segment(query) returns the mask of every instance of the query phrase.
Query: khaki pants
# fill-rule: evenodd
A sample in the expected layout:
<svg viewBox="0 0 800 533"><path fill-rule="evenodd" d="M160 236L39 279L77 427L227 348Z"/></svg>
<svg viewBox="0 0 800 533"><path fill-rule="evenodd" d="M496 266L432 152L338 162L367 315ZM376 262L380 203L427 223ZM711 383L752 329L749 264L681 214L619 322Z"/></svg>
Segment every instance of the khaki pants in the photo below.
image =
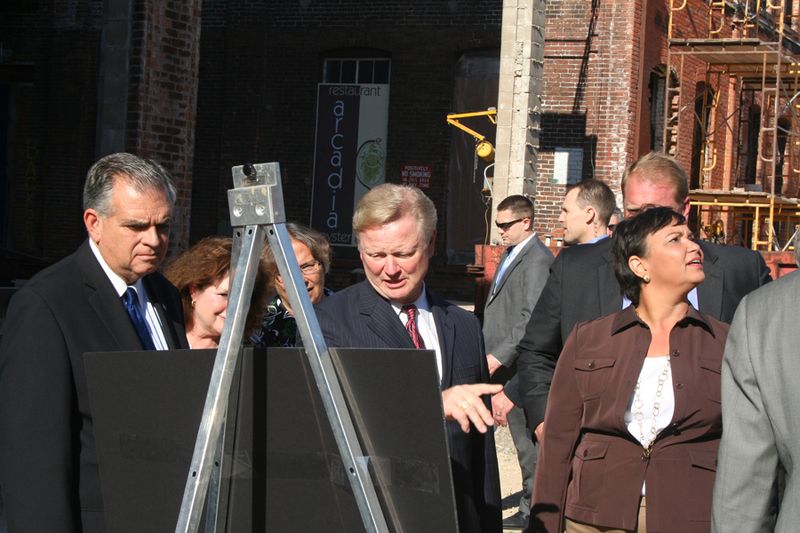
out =
<svg viewBox="0 0 800 533"><path fill-rule="evenodd" d="M636 530L625 530L609 528L598 528L591 525L581 523L573 521L568 518L565 519L565 526L566 533L646 533L646 498L642 497L640 501L637 526Z"/></svg>

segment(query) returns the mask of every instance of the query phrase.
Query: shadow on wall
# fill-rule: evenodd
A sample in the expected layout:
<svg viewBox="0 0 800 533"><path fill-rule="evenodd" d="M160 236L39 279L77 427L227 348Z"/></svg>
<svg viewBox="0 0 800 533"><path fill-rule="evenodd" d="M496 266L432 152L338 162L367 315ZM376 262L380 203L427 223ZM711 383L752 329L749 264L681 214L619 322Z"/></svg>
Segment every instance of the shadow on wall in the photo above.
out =
<svg viewBox="0 0 800 533"><path fill-rule="evenodd" d="M553 153L553 179L555 183L564 185L595 177L597 140L597 135L587 135L587 121L585 113L579 112L569 113L543 113L541 121L540 152L545 153L549 152Z"/></svg>

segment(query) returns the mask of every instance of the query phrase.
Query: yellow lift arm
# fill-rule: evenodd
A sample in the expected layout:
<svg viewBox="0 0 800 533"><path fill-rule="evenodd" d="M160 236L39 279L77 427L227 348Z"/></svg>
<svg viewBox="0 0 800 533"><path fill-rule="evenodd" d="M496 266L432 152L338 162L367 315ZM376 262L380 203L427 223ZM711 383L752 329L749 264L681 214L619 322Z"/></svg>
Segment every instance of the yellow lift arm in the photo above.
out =
<svg viewBox="0 0 800 533"><path fill-rule="evenodd" d="M486 116L492 124L496 124L495 116L497 112L496 108L491 107L485 111L448 114L446 118L447 123L458 128L472 136L476 139L476 145L475 152L477 156L486 161L490 162L494 160L494 148L491 142L487 141L485 136L477 132L460 122L460 119Z"/></svg>

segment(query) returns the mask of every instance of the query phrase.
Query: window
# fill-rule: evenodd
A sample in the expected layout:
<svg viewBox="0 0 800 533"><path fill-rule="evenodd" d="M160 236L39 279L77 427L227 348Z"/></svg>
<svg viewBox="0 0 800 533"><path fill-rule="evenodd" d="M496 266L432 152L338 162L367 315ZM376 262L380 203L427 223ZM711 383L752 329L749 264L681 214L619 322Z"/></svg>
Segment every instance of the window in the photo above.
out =
<svg viewBox="0 0 800 533"><path fill-rule="evenodd" d="M327 58L324 63L323 70L323 83L330 83L389 84L390 60L381 58Z"/></svg>

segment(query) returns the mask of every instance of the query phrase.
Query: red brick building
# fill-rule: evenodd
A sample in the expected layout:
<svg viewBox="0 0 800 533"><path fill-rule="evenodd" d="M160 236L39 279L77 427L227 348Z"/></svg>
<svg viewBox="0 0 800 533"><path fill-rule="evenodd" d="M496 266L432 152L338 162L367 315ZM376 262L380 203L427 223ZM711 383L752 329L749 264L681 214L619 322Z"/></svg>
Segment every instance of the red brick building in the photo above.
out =
<svg viewBox="0 0 800 533"><path fill-rule="evenodd" d="M366 92L361 93L361 118L354 131L379 131L353 141L363 173L367 162L380 160L384 179L397 183L411 175L435 201L440 216L435 271L437 282L467 298L471 280L464 275L475 245L484 242L489 215L481 193L485 165L472 158L473 140L445 123L446 113L483 110L496 103L502 1L444 0L255 2L251 0L199 0L168 2L121 0L7 0L0 11L0 281L27 276L72 251L85 235L81 220L81 185L89 165L102 154L124 149L161 160L172 173L181 189L173 245L178 250L208 234L229 232L226 191L231 185L230 167L245 162L280 161L288 218L302 222L324 224L323 190L313 188L326 179L319 171L324 94L329 86L360 84L384 95L375 107L365 107ZM722 3L688 0L686 8L672 11L667 0L551 0L546 3L545 85L536 200L538 233L558 237L557 215L567 182L590 177L602 178L617 192L624 166L649 150L666 146L692 174L692 186L709 189L773 185L769 164L756 156L780 146L776 173L784 196L797 197L799 159L792 158L793 136L777 132L795 130L790 85L779 83L780 105L760 100L764 88L718 65L711 69L698 44L691 54L668 39L774 39L774 24L782 23L784 59L794 56L797 2L783 0L777 11L754 13L747 2ZM729 236L754 230L751 224L717 207L700 216L704 224L723 217ZM334 280L343 285L357 263L352 246L336 246L336 265L345 271ZM774 141L764 130L776 116L780 121ZM757 30L736 29L737 20L749 18ZM469 123L491 137L489 121ZM663 126L671 108L676 119ZM784 81L791 69L784 60Z"/></svg>

